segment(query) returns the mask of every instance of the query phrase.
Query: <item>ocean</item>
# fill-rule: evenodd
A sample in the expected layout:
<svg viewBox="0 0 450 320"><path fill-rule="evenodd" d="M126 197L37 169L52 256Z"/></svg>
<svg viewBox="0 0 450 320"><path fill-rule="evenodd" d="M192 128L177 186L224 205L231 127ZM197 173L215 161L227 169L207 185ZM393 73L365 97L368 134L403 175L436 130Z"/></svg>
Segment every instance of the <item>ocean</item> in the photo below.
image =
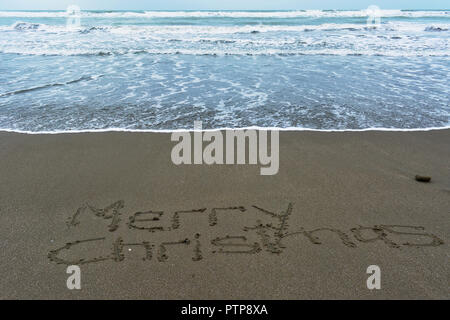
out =
<svg viewBox="0 0 450 320"><path fill-rule="evenodd" d="M0 129L24 132L55 132L109 130L168 130L192 128L194 120L202 120L204 129L257 127L328 130L399 129L403 130L450 127L450 10L427 11L381 10L380 24L368 24L366 11L306 10L299 11L82 11L79 27L67 27L67 14L63 11L0 11Z"/></svg>

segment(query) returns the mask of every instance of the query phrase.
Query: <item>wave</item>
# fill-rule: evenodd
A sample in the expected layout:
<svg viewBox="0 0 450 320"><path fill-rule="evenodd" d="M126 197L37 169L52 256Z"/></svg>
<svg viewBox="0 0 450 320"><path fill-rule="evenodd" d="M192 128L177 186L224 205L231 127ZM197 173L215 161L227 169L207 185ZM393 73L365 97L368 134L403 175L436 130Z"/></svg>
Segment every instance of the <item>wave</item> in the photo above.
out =
<svg viewBox="0 0 450 320"><path fill-rule="evenodd" d="M97 75L99 76L84 76L80 78L73 80L61 83L53 83L35 87L23 89L18 90L1 94L0 93L0 97L5 97L13 95L35 91L53 87L63 86L76 83L83 81L87 81L94 80L100 77L102 77L102 75Z"/></svg>
<svg viewBox="0 0 450 320"><path fill-rule="evenodd" d="M77 28L68 28L64 25L51 25L17 21L11 26L0 26L0 53L24 55L57 56L97 56L139 54L151 54L172 55L176 54L221 56L226 55L341 55L388 56L436 56L445 57L450 56L450 42L446 32L450 29L450 23L431 24L408 22L389 22L376 26L369 26L364 23L327 23L315 25L232 25L209 26L203 25L191 26L171 25L155 26L157 25L84 26Z"/></svg>
<svg viewBox="0 0 450 320"><path fill-rule="evenodd" d="M444 31L448 31L449 29L444 27L432 26L428 26L430 27L426 27L424 31L440 32Z"/></svg>
<svg viewBox="0 0 450 320"><path fill-rule="evenodd" d="M10 49L0 50L0 53L36 56L107 56L130 55L144 54L157 55L182 55L205 56L290 56L313 55L346 56L375 56L398 57L450 57L450 51L448 50L415 51L406 52L403 50L382 50L378 49L368 50L338 49L333 48L316 50L286 50L280 49L248 50L230 49L232 50L220 49L180 49L174 48L172 49L128 49L107 51L103 50L98 51L89 49L84 50L80 49L18 49Z"/></svg>
<svg viewBox="0 0 450 320"><path fill-rule="evenodd" d="M13 24L12 28L16 30L34 30L38 29L41 25L42 24L34 23L21 22L17 22Z"/></svg>
<svg viewBox="0 0 450 320"><path fill-rule="evenodd" d="M171 25L161 25L163 26L147 25L142 26L130 25L112 26L108 25L94 26L83 26L76 28L67 28L66 25L49 25L45 24L16 21L12 26L0 26L0 31L34 31L38 30L44 32L66 32L71 33L75 32L88 33L99 31L108 32L113 34L130 35L143 32L150 34L230 34L249 33L254 34L272 32L290 32L333 31L356 31L379 30L388 32L391 31L410 31L414 32L431 31L448 31L450 27L449 23L436 24L430 25L419 23L397 22L399 23L389 22L377 26L364 23L359 24L355 23L326 23L314 25L245 25L219 26Z"/></svg>
<svg viewBox="0 0 450 320"><path fill-rule="evenodd" d="M323 18L342 17L346 18L353 17L368 17L367 10L342 11L338 10L300 10L296 11L130 11L126 12L120 11L105 12L91 11L81 11L81 17L104 18L303 18ZM450 17L450 11L445 10L437 11L419 11L397 10L379 10L380 17L404 17L408 18L433 17ZM47 18L64 18L68 16L65 11L0 11L0 17Z"/></svg>

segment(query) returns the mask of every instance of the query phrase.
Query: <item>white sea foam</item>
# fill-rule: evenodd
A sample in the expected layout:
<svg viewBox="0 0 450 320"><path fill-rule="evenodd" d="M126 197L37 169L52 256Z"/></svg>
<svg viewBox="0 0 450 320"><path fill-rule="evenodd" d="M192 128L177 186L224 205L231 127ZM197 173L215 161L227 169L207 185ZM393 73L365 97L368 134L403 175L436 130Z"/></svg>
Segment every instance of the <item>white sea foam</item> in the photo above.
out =
<svg viewBox="0 0 450 320"><path fill-rule="evenodd" d="M75 130L36 131L8 129L0 128L0 132L14 133L35 135L46 134L71 134L94 133L122 132L137 133L162 133L185 132L211 132L227 130L264 130L288 132L290 131L323 132L400 132L423 132L439 130L446 130L450 129L450 126L440 127L414 128L407 129L395 128L388 128L378 127L359 129L318 129L298 127L270 127L251 126L247 127L236 127L238 128L225 127L210 129L194 130L196 129L129 129L119 128L97 129Z"/></svg>
<svg viewBox="0 0 450 320"><path fill-rule="evenodd" d="M28 55L55 56L66 56L111 55L140 54L144 53L158 55L176 55L215 56L266 56L277 55L281 56L300 55L316 55L347 56L351 55L360 56L375 56L398 57L423 57L427 56L436 57L450 57L450 50L445 50L426 52L403 52L396 50L361 50L357 51L349 49L333 49L311 50L299 51L301 50L287 50L267 49L259 51L255 51L214 49L209 50L191 49L165 49L130 50L102 51L75 49L68 49L64 50L60 49L13 49L8 49L0 50L1 53Z"/></svg>
<svg viewBox="0 0 450 320"><path fill-rule="evenodd" d="M106 32L114 34L129 35L138 37L156 34L203 34L233 34L248 33L289 32L322 31L359 31L376 30L388 32L397 31L407 32L438 31L446 31L450 30L450 23L428 24L412 22L388 22L379 26L367 26L366 24L346 23L326 23L314 25L241 25L225 26L221 25L217 26L202 25L198 26L192 25L132 25L112 26L108 25L98 26L81 27L73 29L69 29L64 25L50 25L39 23L34 23L17 21L9 26L5 25L0 27L0 31L27 31L32 32L38 30L44 32L65 32L69 33L78 32Z"/></svg>
<svg viewBox="0 0 450 320"><path fill-rule="evenodd" d="M18 21L12 25L0 27L2 34L0 41L0 53L31 55L117 55L143 53L156 54L219 55L371 55L398 56L450 56L450 38L447 34L450 27L450 23L432 24L406 22L389 22L375 28L363 24L337 23L328 23L316 25L297 25L185 26L177 25L173 26L137 25L81 27L77 29L68 29L63 25L49 25Z"/></svg>

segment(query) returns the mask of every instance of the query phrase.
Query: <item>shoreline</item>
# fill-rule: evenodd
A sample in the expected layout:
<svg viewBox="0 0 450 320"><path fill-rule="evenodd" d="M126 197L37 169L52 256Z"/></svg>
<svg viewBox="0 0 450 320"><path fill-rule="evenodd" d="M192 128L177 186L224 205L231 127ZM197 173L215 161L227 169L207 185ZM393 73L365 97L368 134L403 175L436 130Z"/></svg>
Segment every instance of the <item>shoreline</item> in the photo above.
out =
<svg viewBox="0 0 450 320"><path fill-rule="evenodd" d="M59 130L53 131L29 131L25 130L3 129L0 128L0 133L11 133L35 135L45 135L68 134L97 133L119 132L128 133L162 133L185 132L210 132L234 130L236 131L241 130L262 130L286 132L327 132L331 133L352 132L423 132L443 130L450 130L450 125L443 127L411 128L381 128L373 127L375 128L352 129L319 129L295 127L288 127L284 128L280 127L262 127L256 126L232 128L228 127L209 129L203 129L199 130L195 129L129 129L119 128L97 129L68 130L64 131Z"/></svg>
<svg viewBox="0 0 450 320"><path fill-rule="evenodd" d="M448 299L450 222L448 218L450 203L450 129L413 132L364 131L346 132L280 131L279 172L272 176L260 176L258 165L173 165L169 154L176 142L171 142L169 133L106 132L70 134L26 134L0 132L0 242L2 246L0 253L0 299L321 299ZM81 270L81 290L68 290L66 269L69 264L79 265ZM367 268L377 264L381 270L381 290L370 290L366 288ZM432 176L430 184L414 181L415 174Z"/></svg>

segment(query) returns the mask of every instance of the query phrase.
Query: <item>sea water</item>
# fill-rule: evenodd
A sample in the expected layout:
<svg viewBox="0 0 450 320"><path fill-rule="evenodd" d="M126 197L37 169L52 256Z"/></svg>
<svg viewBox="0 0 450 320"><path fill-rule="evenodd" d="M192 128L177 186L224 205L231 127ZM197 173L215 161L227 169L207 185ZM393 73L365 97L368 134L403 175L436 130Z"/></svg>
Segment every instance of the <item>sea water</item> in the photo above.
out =
<svg viewBox="0 0 450 320"><path fill-rule="evenodd" d="M382 128L401 129L439 128L450 126L450 10L426 11L382 10L380 25L368 24L366 11L300 11L81 11L80 27L68 28L66 11L0 11L0 129L33 132L51 132L118 129L129 130L167 130L192 128L194 120L202 121L204 129L252 127L268 127L331 130Z"/></svg>

